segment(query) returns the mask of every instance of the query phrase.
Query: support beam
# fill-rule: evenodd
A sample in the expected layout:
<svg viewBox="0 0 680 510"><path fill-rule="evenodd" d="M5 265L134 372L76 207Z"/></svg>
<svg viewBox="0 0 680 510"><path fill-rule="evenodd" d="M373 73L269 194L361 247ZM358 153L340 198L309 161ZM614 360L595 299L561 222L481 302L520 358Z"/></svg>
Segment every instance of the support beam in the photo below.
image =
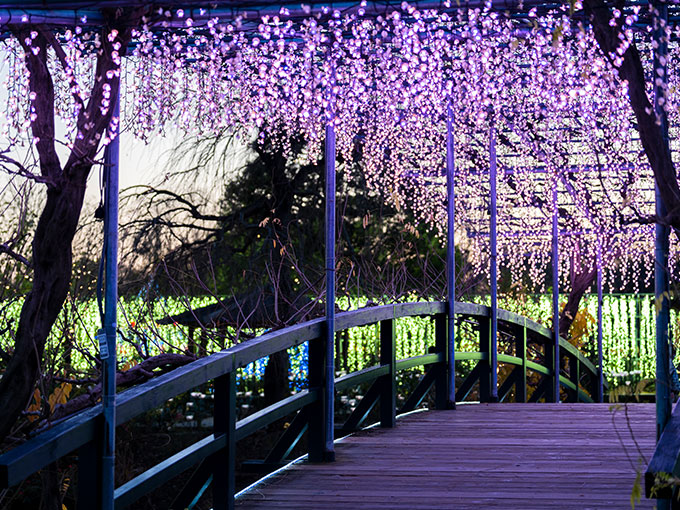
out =
<svg viewBox="0 0 680 510"><path fill-rule="evenodd" d="M553 355L552 357L554 374L553 381L553 385L549 400L556 403L560 402L560 385L559 381L560 369L559 325L559 258L558 235L558 203L557 180L556 178L553 191L552 243L552 278L553 290L552 294L553 314Z"/></svg>
<svg viewBox="0 0 680 510"><path fill-rule="evenodd" d="M440 366L436 365L431 365L420 379L417 385L399 410L399 414L400 414L412 411L419 406L432 386L437 384L437 379L442 370ZM437 407L437 397L435 394L435 400L436 410L445 409L445 407Z"/></svg>
<svg viewBox="0 0 680 510"><path fill-rule="evenodd" d="M661 437L663 431L671 416L670 383L669 320L670 322L668 265L669 249L669 227L657 223L655 227L655 281L656 317L656 400L657 422L657 439ZM666 95L667 81L667 65L668 43L665 31L668 17L667 6L665 2L655 1L652 6L657 12L655 18L655 29L653 35L656 46L654 53L653 73L654 81L654 106L656 115L660 122L664 137L668 140L668 127L666 114L662 101ZM656 211L657 217L663 218L668 214L657 185L655 187ZM658 500L659 508L668 507L668 501Z"/></svg>
<svg viewBox="0 0 680 510"><path fill-rule="evenodd" d="M380 400L382 395L383 382L379 380L375 380L363 396L359 403L345 422L340 429L344 433L351 433L359 430L371 411Z"/></svg>
<svg viewBox="0 0 680 510"><path fill-rule="evenodd" d="M328 84L329 104L326 121L325 160L325 197L326 201L325 218L326 274L326 338L324 399L324 423L325 433L324 460L330 461L334 460L334 428L335 366L334 362L335 354L335 270L336 262L335 258L336 216L336 170L335 166L336 150L334 123L335 119L333 93L333 83Z"/></svg>
<svg viewBox="0 0 680 510"><path fill-rule="evenodd" d="M596 402L602 403L604 400L604 382L603 359L603 326L602 322L603 318L603 298L602 275L602 252L601 237L598 236L596 263L597 265L597 301L598 305L597 312L597 351L598 357L597 374L598 378L597 387L597 395L594 395Z"/></svg>
<svg viewBox="0 0 680 510"><path fill-rule="evenodd" d="M455 172L454 137L453 133L454 119L453 105L450 100L447 106L446 166L447 184L447 304L448 326L447 330L448 368L449 387L448 392L448 408L455 408L456 398L455 382L456 378L455 367L455 237L454 233L455 223L455 188L454 184Z"/></svg>
<svg viewBox="0 0 680 510"><path fill-rule="evenodd" d="M101 510L114 510L115 470L116 377L117 330L118 266L119 160L119 136L115 131L112 141L106 146L104 159L105 191L105 219L104 223L105 233L105 305L103 331L98 334L102 364L103 443L102 447L101 496ZM119 96L112 98L114 105L113 118L119 119Z"/></svg>
<svg viewBox="0 0 680 510"><path fill-rule="evenodd" d="M275 445L264 460L264 464L277 464L284 463L291 452L307 429L309 421L309 408L305 407L297 413Z"/></svg>
<svg viewBox="0 0 680 510"><path fill-rule="evenodd" d="M489 366L490 384L490 390L489 401L494 402L498 401L497 341L498 337L498 311L497 238L497 164L495 127L493 117L490 124L489 137L490 185L490 284L491 300Z"/></svg>
<svg viewBox="0 0 680 510"><path fill-rule="evenodd" d="M480 380L480 393L481 395L482 378L484 378L484 370L483 361L479 361L461 385L458 391L457 400L461 402L465 400L472 390L476 382ZM485 401L484 397L480 396L480 401L484 402Z"/></svg>

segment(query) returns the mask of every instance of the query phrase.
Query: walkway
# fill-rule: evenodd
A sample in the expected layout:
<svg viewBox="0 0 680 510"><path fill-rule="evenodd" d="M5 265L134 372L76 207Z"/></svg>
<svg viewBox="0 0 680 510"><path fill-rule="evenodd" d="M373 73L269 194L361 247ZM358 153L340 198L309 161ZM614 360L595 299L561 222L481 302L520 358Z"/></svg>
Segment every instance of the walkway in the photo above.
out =
<svg viewBox="0 0 680 510"><path fill-rule="evenodd" d="M459 406L456 411L434 411L413 414L398 420L396 429L369 429L336 443L336 462L331 464L298 464L282 472L237 500L237 509L347 510L370 509L390 510L443 509L452 510L496 508L511 509L630 509L630 498L636 475L634 463L642 470L653 453L655 441L655 408L653 404L628 404L626 417L624 407L612 412L609 404L481 404ZM644 494L636 509L652 509L655 501L645 500ZM646 460L638 464L640 456L635 441Z"/></svg>

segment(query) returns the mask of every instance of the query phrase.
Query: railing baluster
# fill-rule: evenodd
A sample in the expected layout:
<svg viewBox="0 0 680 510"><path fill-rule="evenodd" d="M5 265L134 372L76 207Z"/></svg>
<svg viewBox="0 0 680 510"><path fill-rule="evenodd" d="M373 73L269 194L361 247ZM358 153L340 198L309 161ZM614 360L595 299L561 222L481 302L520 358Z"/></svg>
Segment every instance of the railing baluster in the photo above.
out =
<svg viewBox="0 0 680 510"><path fill-rule="evenodd" d="M479 398L481 402L489 402L491 393L490 390L491 375L490 371L491 331L490 317L486 316L484 317L480 317L480 331L479 338L480 352L486 355L486 359L481 360L477 363L480 367L481 371L479 382Z"/></svg>
<svg viewBox="0 0 680 510"><path fill-rule="evenodd" d="M215 436L225 434L227 438L227 444L225 449L214 456L212 489L213 501L213 509L218 510L232 510L234 506L235 484L235 435L236 413L236 376L235 371L215 379L214 384L214 419L213 432Z"/></svg>
<svg viewBox="0 0 680 510"><path fill-rule="evenodd" d="M579 403L579 393L580 371L580 362L577 356L570 356L569 360L570 366L570 380L576 387L574 398L574 402Z"/></svg>
<svg viewBox="0 0 680 510"><path fill-rule="evenodd" d="M380 421L381 427L390 428L395 426L396 422L396 351L395 319L389 319L380 322L380 365L389 365L389 374L381 376L380 409Z"/></svg>
<svg viewBox="0 0 680 510"><path fill-rule="evenodd" d="M308 435L308 448L309 460L312 462L322 462L324 459L324 452L326 440L325 413L324 399L325 365L326 347L322 338L309 340L308 359L309 389L316 392L317 400L310 407Z"/></svg>
<svg viewBox="0 0 680 510"><path fill-rule="evenodd" d="M544 376L546 379L550 379L552 383L550 391L545 393L545 401L548 403L555 402L555 390L554 392L555 384L560 384L555 382L555 377L559 378L559 370L555 374L555 366L560 364L555 363L555 352L554 345L548 342L544 342L544 349L545 366L552 374Z"/></svg>
<svg viewBox="0 0 680 510"><path fill-rule="evenodd" d="M601 368L597 367L596 373L588 369L589 376L590 382L590 390L591 396L594 402L604 402L604 386L600 385L601 378L600 380Z"/></svg>
<svg viewBox="0 0 680 510"><path fill-rule="evenodd" d="M527 402L527 329L525 324L517 328L516 339L516 354L522 361L521 369L522 371L521 376L516 386L516 402Z"/></svg>
<svg viewBox="0 0 680 510"><path fill-rule="evenodd" d="M437 410L443 410L448 408L448 397L449 377L455 377L455 374L448 374L448 359L447 336L447 314L437 314L435 317L435 352L443 355L443 361L431 369L437 370L435 382L435 405Z"/></svg>

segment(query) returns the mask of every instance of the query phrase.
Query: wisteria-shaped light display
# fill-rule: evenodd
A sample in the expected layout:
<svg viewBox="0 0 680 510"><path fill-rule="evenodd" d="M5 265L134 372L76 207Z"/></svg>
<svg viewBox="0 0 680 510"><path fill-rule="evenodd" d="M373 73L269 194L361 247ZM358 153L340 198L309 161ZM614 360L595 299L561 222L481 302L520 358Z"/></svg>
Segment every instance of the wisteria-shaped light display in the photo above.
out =
<svg viewBox="0 0 680 510"><path fill-rule="evenodd" d="M651 274L653 227L637 220L653 214L653 178L634 128L626 87L598 48L590 29L570 7L539 17L533 8L519 17L491 9L419 10L405 2L399 9L368 17L361 8L346 12L330 9L304 16L288 16L287 10L261 18L255 30L246 30L244 17L224 19L202 10L192 14L164 9L149 13L135 34L131 55L122 62L122 126L146 141L172 128L194 133L217 132L227 127L248 140L255 132L287 150L292 139L305 140L309 160L321 158L326 123L334 122L339 158L348 162L359 156L368 185L414 211L416 218L438 232L445 231L445 112L450 103L455 115L456 177L456 223L460 239L483 274L488 263L489 139L496 139L498 163L498 219L499 263L509 266L516 277L528 270L540 289L550 257L550 224L554 209L551 193L557 188L562 274L566 279L574 256L591 268L598 245L603 249L605 272L612 288L622 274L635 284ZM58 76L57 103L71 140L79 136L74 122L93 75L93 54L100 46L99 36L84 23L61 33L63 55L51 55L52 75ZM7 40L9 64L7 116L1 133L10 141L26 130L32 114L26 73L18 44ZM669 84L666 100L671 125L677 125L677 52L671 51ZM647 32L632 30L639 14L637 8L623 14L627 29L619 56L635 36L640 47L648 48ZM624 274L611 263L616 260L629 270ZM677 247L672 247L673 264L678 262Z"/></svg>

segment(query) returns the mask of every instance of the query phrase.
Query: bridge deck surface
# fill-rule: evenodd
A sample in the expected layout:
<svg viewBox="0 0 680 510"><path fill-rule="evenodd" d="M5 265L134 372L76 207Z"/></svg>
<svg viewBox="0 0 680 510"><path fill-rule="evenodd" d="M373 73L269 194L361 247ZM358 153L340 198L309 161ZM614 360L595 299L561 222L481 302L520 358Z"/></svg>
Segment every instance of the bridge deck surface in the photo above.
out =
<svg viewBox="0 0 680 510"><path fill-rule="evenodd" d="M244 509L294 509L298 510L369 509L476 509L493 508L516 509L628 509L637 469L644 471L655 445L655 406L651 404L631 404L614 411L606 404L480 404L459 406L456 411L433 411L413 414L400 419L394 429L372 428L336 442L336 462L327 464L302 463L291 466L237 499L237 507ZM654 508L654 501L645 500L644 495L635 508Z"/></svg>

